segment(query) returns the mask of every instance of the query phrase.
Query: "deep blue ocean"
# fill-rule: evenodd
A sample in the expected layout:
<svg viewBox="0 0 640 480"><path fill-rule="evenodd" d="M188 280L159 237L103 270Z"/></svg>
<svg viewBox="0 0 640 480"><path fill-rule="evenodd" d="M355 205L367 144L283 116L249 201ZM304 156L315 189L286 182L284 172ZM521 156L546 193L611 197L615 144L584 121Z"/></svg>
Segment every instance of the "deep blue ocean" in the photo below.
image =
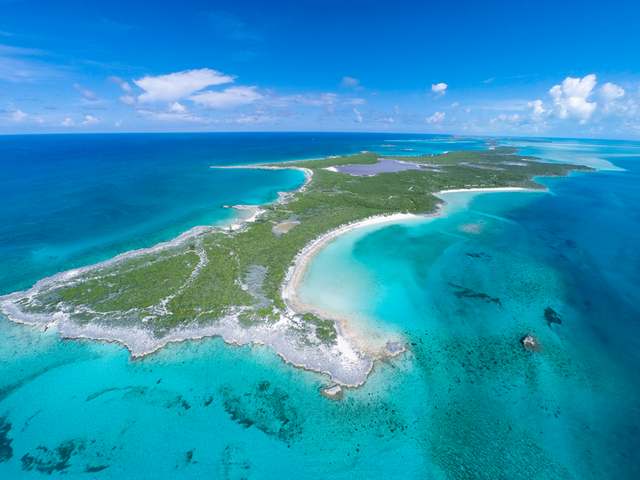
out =
<svg viewBox="0 0 640 480"><path fill-rule="evenodd" d="M374 334L390 330L403 335L411 347L406 354L378 366L364 387L348 391L342 401L329 401L318 394L327 379L292 367L263 347L233 347L215 339L173 345L136 362L119 346L88 341L61 341L53 330L44 332L0 319L0 478L291 478L640 479L640 475L640 253L640 143L592 140L500 139L526 153L546 159L590 164L604 170L562 178L542 179L550 193L448 194L445 217L349 233L328 246L313 262L302 289L305 298L360 322ZM484 139L420 135L354 134L147 134L143 135L0 136L3 200L0 204L0 294L26 288L42 277L172 238L194 226L230 221L233 212L223 205L272 202L280 191L293 189L303 181L299 172L212 169L208 166L310 158L368 150L407 155L486 147ZM542 343L540 352L524 352L519 339L530 332ZM544 310L551 307L562 323L549 322Z"/></svg>

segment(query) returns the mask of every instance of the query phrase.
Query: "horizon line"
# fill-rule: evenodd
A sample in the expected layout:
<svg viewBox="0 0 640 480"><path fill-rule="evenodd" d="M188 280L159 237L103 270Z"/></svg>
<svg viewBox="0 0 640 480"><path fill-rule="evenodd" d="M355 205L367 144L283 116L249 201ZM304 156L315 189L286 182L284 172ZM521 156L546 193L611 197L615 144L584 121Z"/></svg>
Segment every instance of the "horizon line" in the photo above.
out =
<svg viewBox="0 0 640 480"><path fill-rule="evenodd" d="M343 130L339 131L327 130L240 130L218 131L198 131L182 130L162 131L149 130L147 131L116 131L66 132L62 131L50 132L32 132L10 133L0 132L0 137L35 136L77 136L88 135L162 135L193 134L200 135L223 134L344 134L379 135L417 135L474 138L549 139L578 140L612 140L617 141L640 142L640 138L612 137L585 137L550 135L515 135L481 134L444 133L421 132L375 131L359 131Z"/></svg>

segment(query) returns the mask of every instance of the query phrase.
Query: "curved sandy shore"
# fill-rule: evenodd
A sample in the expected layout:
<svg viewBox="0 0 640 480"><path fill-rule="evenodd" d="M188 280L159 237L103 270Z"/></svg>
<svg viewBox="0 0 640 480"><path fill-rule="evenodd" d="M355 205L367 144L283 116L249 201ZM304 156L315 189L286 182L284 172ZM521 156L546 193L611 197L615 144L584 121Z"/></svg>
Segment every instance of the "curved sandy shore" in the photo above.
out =
<svg viewBox="0 0 640 480"><path fill-rule="evenodd" d="M296 256L294 262L288 271L283 284L282 293L282 297L288 307L295 313L302 313L315 310L316 312L318 307L312 307L302 302L297 295L297 291L304 278L310 263L317 254L330 243L340 236L356 229L379 225L396 223L402 221L439 216L438 212L432 214L420 215L405 213L399 213L384 215L377 215L358 221L346 224L325 233L308 243Z"/></svg>
<svg viewBox="0 0 640 480"><path fill-rule="evenodd" d="M443 195L450 193L471 193L475 192L480 193L503 192L521 192L525 191L532 192L544 192L548 190L541 188L513 187L471 187L469 188L447 189L436 192L434 195L440 198Z"/></svg>
<svg viewBox="0 0 640 480"><path fill-rule="evenodd" d="M313 258L325 247L338 237L356 229L385 224L391 224L408 220L416 220L439 217L446 213L441 203L436 211L428 214L419 214L399 213L373 216L365 219L343 225L322 235L308 243L297 255L292 266L288 270L282 289L282 297L289 308L296 313L314 312L324 317L332 317L327 313L321 311L318 307L306 304L297 296L297 291L303 280ZM455 193L480 193L503 192L545 191L541 190L521 187L497 187L489 188L471 187L473 188L449 189L439 191L433 194L444 201L446 194Z"/></svg>
<svg viewBox="0 0 640 480"><path fill-rule="evenodd" d="M503 187L487 188L471 187L462 189L446 189L433 194L443 200L434 212L423 214L398 213L385 215L377 215L358 221L346 224L325 233L308 243L298 254L287 272L282 287L282 297L287 307L287 317L291 318L306 313L312 313L322 318L333 320L337 331L338 343L354 352L356 356L367 361L366 368L361 368L356 377L358 381L347 383L333 375L329 374L335 382L344 386L356 387L363 384L373 369L376 361L404 353L406 349L402 338L373 339L370 331L362 331L346 316L338 316L315 305L309 305L299 297L298 292L313 259L327 246L339 237L357 229L415 220L419 221L446 215L446 194L465 192L476 193L541 191L545 190L517 187Z"/></svg>

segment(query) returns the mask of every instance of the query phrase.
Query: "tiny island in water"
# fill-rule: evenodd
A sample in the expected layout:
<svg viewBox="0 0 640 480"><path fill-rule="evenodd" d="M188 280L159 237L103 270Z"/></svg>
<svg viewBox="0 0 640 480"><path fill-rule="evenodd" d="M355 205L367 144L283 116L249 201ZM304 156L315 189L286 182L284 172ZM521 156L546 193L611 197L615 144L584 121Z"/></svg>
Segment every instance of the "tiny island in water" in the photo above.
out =
<svg viewBox="0 0 640 480"><path fill-rule="evenodd" d="M169 242L122 254L105 262L60 273L37 282L32 288L0 297L0 311L12 321L55 328L62 337L117 342L126 346L134 357L153 353L168 343L220 335L228 344L265 344L292 365L328 375L330 382L324 392L328 396L340 396L342 386L355 387L364 384L376 361L403 353L408 346L402 337L372 338L348 321L304 303L296 293L312 258L334 238L352 229L376 224L437 215L444 201L439 195L451 190L542 190L544 186L536 182L536 177L562 176L574 171L592 170L585 166L544 162L534 157L517 154L514 148L491 146L485 151L461 151L409 157L380 155L372 152L284 163L210 168L295 169L303 171L306 179L301 189L281 194L276 202L260 206L236 205L236 222L223 227L209 226L196 227ZM535 337L524 336L522 348L538 349Z"/></svg>

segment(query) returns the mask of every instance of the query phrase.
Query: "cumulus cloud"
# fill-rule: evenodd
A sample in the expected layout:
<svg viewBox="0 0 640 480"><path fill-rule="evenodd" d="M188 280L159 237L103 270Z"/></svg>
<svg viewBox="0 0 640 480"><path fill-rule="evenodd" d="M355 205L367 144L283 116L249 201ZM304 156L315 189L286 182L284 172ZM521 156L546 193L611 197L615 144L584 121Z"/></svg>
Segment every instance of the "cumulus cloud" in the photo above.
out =
<svg viewBox="0 0 640 480"><path fill-rule="evenodd" d="M599 91L600 95L605 102L605 103L609 103L621 98L625 96L625 90L621 87L611 82L607 82L601 87Z"/></svg>
<svg viewBox="0 0 640 480"><path fill-rule="evenodd" d="M446 117L446 113L445 112L437 111L430 116L426 117L425 122L431 124L438 124L442 122L445 118Z"/></svg>
<svg viewBox="0 0 640 480"><path fill-rule="evenodd" d="M363 116L361 112L356 108L354 106L353 111L353 112L355 116L354 121L357 123L362 123L363 121Z"/></svg>
<svg viewBox="0 0 640 480"><path fill-rule="evenodd" d="M70 117L65 117L61 123L61 126L67 127L71 127L75 125L75 124L74 120Z"/></svg>
<svg viewBox="0 0 640 480"><path fill-rule="evenodd" d="M540 99L536 99L536 100L528 102L527 105L531 110L531 116L534 121L539 121L543 119L548 113L547 109L544 106L544 102Z"/></svg>
<svg viewBox="0 0 640 480"><path fill-rule="evenodd" d="M144 91L137 99L141 102L156 102L160 101L171 102L187 97L207 87L230 83L234 81L234 77L209 68L187 70L159 76L146 76L133 81L135 84Z"/></svg>
<svg viewBox="0 0 640 480"><path fill-rule="evenodd" d="M230 87L220 91L204 91L188 97L195 103L208 108L217 109L233 108L239 106L251 104L263 97L257 90L257 88L252 86L250 87L239 86L237 87Z"/></svg>
<svg viewBox="0 0 640 480"><path fill-rule="evenodd" d="M431 86L431 90L434 94L439 95L443 95L445 94L447 89L448 89L448 84L447 84L443 82L439 82L441 83L432 84Z"/></svg>
<svg viewBox="0 0 640 480"><path fill-rule="evenodd" d="M341 86L347 88L356 88L360 85L360 81L356 78L349 76L344 76L341 81Z"/></svg>
<svg viewBox="0 0 640 480"><path fill-rule="evenodd" d="M611 82L599 84L595 74L589 74L582 77L566 77L548 90L548 98L541 97L534 100L511 102L512 106L501 104L492 104L485 108L496 110L501 114L490 118L490 124L500 128L507 128L514 132L526 133L548 131L573 134L578 132L593 134L605 133L608 129L619 132L629 131L628 122L640 118L640 92L629 86L627 91L621 86ZM590 127L584 127L588 123Z"/></svg>
<svg viewBox="0 0 640 480"><path fill-rule="evenodd" d="M562 119L573 118L578 119L580 123L586 123L597 108L597 102L589 101L597 82L596 74L589 74L582 78L566 77L561 84L555 85L549 90L557 116Z"/></svg>
<svg viewBox="0 0 640 480"><path fill-rule="evenodd" d="M87 114L86 116L85 114L83 121L82 120L82 125L87 126L94 125L100 122L99 118L89 114Z"/></svg>

